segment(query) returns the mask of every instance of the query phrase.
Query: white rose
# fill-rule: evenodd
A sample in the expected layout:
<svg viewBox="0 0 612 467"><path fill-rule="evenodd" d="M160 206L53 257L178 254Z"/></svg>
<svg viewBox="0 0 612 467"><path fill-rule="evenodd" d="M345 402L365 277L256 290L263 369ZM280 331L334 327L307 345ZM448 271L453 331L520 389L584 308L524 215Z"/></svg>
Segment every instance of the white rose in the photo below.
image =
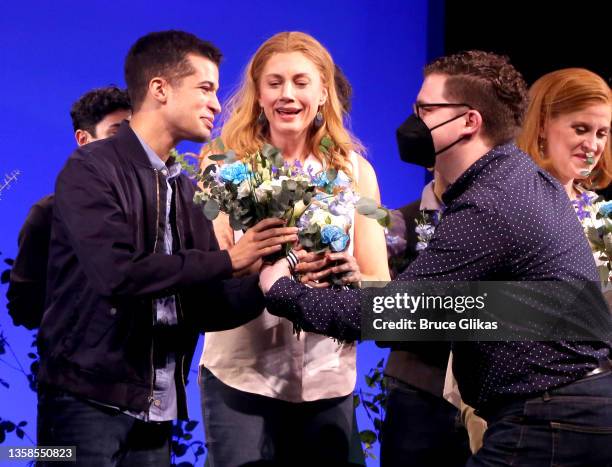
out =
<svg viewBox="0 0 612 467"><path fill-rule="evenodd" d="M338 216L334 215L327 211L323 209L316 209L313 214L311 219L311 223L314 223L320 226L325 226L323 225L330 224L336 226L344 230L350 225L350 221L344 216Z"/></svg>
<svg viewBox="0 0 612 467"><path fill-rule="evenodd" d="M250 185L249 181L247 180L243 180L238 187L237 194L237 198L240 199L249 196L251 192Z"/></svg>
<svg viewBox="0 0 612 467"><path fill-rule="evenodd" d="M273 190L273 185L274 181L266 180L258 186L255 190L256 195L259 200L266 199L268 196Z"/></svg>

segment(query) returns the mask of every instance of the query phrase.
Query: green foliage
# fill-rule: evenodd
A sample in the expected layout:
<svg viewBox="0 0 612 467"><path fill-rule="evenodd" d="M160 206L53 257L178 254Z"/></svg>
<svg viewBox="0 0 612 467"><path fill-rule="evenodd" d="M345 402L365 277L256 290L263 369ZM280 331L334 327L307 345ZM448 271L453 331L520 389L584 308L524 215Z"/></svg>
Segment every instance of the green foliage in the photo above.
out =
<svg viewBox="0 0 612 467"><path fill-rule="evenodd" d="M360 431L360 436L362 443L365 456L372 459L376 459L373 449L377 442L381 441L381 429L385 414L387 399L387 391L383 373L386 359L382 358L364 377L366 384L369 389L365 391L361 390L354 394L353 400L355 408L362 407L371 423L375 431L368 429Z"/></svg>

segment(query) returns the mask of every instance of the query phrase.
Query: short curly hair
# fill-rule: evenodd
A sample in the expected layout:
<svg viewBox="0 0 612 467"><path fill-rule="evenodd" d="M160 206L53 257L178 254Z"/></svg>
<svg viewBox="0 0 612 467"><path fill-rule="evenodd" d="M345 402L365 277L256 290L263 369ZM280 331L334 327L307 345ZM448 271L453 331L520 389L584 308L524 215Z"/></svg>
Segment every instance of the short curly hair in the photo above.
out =
<svg viewBox="0 0 612 467"><path fill-rule="evenodd" d="M88 131L93 137L97 137L95 129L96 125L101 121L109 114L117 110L131 110L130 100L127 91L121 89L115 86L106 87L94 89L86 93L73 104L70 113L74 131L81 130Z"/></svg>
<svg viewBox="0 0 612 467"><path fill-rule="evenodd" d="M471 50L448 56L440 57L425 67L424 75L439 74L448 76L445 86L445 95L449 99L467 103L474 109L479 111L483 119L483 135L494 145L502 144L515 138L521 127L528 102L527 93L527 86L522 76L510 63L508 57L477 50Z"/></svg>

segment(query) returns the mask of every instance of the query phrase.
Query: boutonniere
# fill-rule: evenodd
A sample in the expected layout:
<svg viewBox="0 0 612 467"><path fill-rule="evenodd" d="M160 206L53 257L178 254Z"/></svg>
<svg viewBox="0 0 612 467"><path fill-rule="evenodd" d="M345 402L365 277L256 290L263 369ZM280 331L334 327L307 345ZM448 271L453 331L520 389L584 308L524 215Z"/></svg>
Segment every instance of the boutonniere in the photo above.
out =
<svg viewBox="0 0 612 467"><path fill-rule="evenodd" d="M441 214L441 210L421 210L419 214L415 219L416 226L415 230L418 240L416 247L416 251L421 251L426 248L433 237L436 228L440 220Z"/></svg>

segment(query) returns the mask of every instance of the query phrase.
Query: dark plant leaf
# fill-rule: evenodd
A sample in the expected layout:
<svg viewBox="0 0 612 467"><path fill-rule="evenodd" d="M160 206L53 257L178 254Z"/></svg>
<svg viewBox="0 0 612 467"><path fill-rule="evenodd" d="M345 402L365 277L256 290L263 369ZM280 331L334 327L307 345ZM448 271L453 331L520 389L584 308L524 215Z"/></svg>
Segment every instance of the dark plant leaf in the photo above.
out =
<svg viewBox="0 0 612 467"><path fill-rule="evenodd" d="M195 420L190 420L185 423L185 430L190 432L194 430L198 425L199 422Z"/></svg>
<svg viewBox="0 0 612 467"><path fill-rule="evenodd" d="M213 155L209 155L208 158L209 159L216 162L223 161L225 161L227 158L226 154L211 154Z"/></svg>
<svg viewBox="0 0 612 467"><path fill-rule="evenodd" d="M359 435L362 442L362 443L371 444L372 444L376 441L377 437L375 433L373 431L369 430L364 430L359 433Z"/></svg>
<svg viewBox="0 0 612 467"><path fill-rule="evenodd" d="M6 284L9 282L10 278L10 269L6 269L8 270L4 270L0 276L0 283L2 284Z"/></svg>
<svg viewBox="0 0 612 467"><path fill-rule="evenodd" d="M182 457L187 451L188 447L186 444L180 443L175 444L177 445L173 445L173 449L172 450L174 454L178 457Z"/></svg>

